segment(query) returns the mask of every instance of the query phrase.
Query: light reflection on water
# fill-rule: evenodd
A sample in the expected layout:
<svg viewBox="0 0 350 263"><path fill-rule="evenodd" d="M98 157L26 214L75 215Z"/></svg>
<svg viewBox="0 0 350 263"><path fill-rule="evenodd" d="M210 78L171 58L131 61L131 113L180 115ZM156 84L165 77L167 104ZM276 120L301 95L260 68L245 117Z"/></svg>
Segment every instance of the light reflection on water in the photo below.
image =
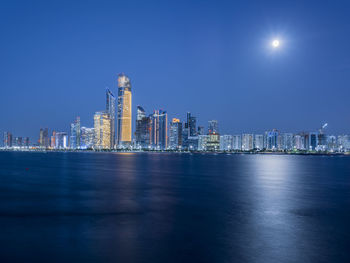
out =
<svg viewBox="0 0 350 263"><path fill-rule="evenodd" d="M0 257L3 261L98 262L298 262L347 262L350 258L345 252L350 242L350 233L346 231L350 215L350 161L349 157L329 157L274 155L179 154L161 153L47 153L0 153L0 198ZM39 247L42 253L36 253Z"/></svg>

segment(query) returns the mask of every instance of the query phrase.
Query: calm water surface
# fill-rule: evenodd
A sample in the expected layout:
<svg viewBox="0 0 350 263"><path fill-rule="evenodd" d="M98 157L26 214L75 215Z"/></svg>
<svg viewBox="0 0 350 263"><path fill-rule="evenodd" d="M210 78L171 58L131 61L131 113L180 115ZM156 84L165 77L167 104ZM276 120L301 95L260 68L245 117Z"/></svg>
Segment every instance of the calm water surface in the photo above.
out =
<svg viewBox="0 0 350 263"><path fill-rule="evenodd" d="M343 156L333 157L312 156L195 154L141 153L38 153L0 152L0 262L218 262L350 262L350 157Z"/></svg>

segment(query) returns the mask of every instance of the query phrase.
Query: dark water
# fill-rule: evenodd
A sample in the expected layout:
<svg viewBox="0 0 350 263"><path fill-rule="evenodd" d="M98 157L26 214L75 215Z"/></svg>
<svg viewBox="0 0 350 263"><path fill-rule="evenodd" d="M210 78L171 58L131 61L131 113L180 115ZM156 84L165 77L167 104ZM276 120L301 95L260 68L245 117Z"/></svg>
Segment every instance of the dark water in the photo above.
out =
<svg viewBox="0 0 350 263"><path fill-rule="evenodd" d="M293 156L263 155L203 155L152 153L127 154L99 153L40 153L0 152L0 262L226 262L350 262L350 157Z"/></svg>

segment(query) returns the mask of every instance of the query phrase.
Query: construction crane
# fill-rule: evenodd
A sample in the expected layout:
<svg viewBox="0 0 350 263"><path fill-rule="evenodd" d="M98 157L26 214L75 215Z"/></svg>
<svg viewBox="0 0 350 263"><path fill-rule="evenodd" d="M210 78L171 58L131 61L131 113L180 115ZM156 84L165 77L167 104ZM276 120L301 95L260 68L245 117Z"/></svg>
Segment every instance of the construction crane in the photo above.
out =
<svg viewBox="0 0 350 263"><path fill-rule="evenodd" d="M326 123L319 129L319 133L321 134L325 134L324 133L325 128L328 126L328 123Z"/></svg>

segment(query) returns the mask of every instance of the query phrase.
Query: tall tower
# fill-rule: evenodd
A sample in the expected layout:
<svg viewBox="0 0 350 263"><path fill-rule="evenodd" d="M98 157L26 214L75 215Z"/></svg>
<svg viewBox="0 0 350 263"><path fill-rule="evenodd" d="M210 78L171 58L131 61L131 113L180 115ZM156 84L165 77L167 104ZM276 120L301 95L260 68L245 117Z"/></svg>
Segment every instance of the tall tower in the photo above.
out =
<svg viewBox="0 0 350 263"><path fill-rule="evenodd" d="M118 148L126 148L130 147L132 138L132 97L130 80L127 76L123 74L118 74L118 102L117 125L117 142Z"/></svg>
<svg viewBox="0 0 350 263"><path fill-rule="evenodd" d="M110 135L111 129L111 120L109 112L96 112L94 116L94 127L95 137L94 135L95 140L94 144L94 148L99 150L104 149L110 149L112 148L111 143L111 133Z"/></svg>
<svg viewBox="0 0 350 263"><path fill-rule="evenodd" d="M111 137L111 147L114 148L115 144L115 121L116 103L116 99L112 92L107 88L106 91L106 113L107 111L110 115L111 121L111 133L110 131Z"/></svg>

